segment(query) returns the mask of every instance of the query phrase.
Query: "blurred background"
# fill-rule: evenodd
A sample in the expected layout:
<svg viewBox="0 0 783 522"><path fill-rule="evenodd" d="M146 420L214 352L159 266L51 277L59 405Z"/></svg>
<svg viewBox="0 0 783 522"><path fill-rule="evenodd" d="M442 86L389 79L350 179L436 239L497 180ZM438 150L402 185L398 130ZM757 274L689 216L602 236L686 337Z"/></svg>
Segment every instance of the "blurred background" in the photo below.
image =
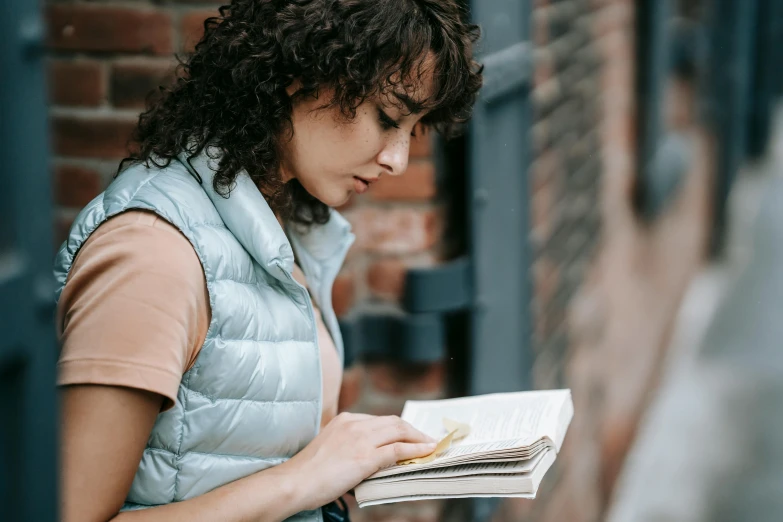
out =
<svg viewBox="0 0 783 522"><path fill-rule="evenodd" d="M783 1L762 0L464 0L485 34L478 50L487 80L467 134L447 144L431 135L415 141L407 176L387 179L343 209L359 237L333 290L348 353L340 408L378 414L399 413L405 400L530 389L571 388L576 412L563 451L545 479L537 500L415 502L352 511L357 522L497 521L564 522L783 521L783 126L776 103L783 90ZM217 13L212 0L0 0L0 108L0 498L5 520L56 520L56 403L51 258L77 212L111 181L145 99L173 77L176 53L186 53L198 41L204 19Z"/></svg>

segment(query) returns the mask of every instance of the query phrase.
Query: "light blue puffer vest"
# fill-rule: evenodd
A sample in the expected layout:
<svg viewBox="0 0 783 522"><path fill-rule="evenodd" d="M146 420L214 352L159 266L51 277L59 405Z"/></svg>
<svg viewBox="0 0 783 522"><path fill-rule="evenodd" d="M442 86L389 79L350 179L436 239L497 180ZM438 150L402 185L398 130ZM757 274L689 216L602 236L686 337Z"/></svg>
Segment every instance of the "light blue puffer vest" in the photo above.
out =
<svg viewBox="0 0 783 522"><path fill-rule="evenodd" d="M212 316L206 340L192 368L182 378L175 407L158 416L127 499L126 510L187 500L237 479L284 462L299 451L318 434L322 409L321 366L313 308L308 292L293 279L294 250L342 360L343 344L331 301L331 287L353 239L348 223L334 211L327 225L311 227L305 234L289 229L290 242L267 203L246 173L241 174L228 199L214 192L211 184L217 162L203 153L189 162L184 154L164 170L136 165L125 171L79 214L55 261L58 300L77 251L95 229L107 219L131 208L152 210L175 226L189 239L202 263L209 293ZM301 513L291 520L322 521L319 511Z"/></svg>

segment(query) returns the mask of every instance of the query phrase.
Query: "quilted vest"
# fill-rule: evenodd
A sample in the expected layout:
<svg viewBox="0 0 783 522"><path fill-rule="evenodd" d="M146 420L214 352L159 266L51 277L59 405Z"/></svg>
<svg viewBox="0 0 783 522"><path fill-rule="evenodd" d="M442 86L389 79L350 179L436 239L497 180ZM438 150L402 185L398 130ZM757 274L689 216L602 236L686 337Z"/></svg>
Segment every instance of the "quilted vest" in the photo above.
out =
<svg viewBox="0 0 783 522"><path fill-rule="evenodd" d="M123 509L137 509L191 499L230 482L284 462L302 449L319 431L322 407L322 378L316 326L310 293L293 279L294 251L342 361L343 344L331 301L331 287L353 239L348 223L334 210L327 225L314 225L306 231L284 230L248 174L242 172L228 198L214 192L212 182L217 163L205 153L189 160L184 154L164 169L135 165L122 172L105 191L80 212L55 260L58 300L78 249L96 228L111 217L129 209L151 210L178 228L193 245L205 273L212 315L205 341L191 369L183 375L174 407L158 416ZM298 514L290 520L322 521L321 510Z"/></svg>

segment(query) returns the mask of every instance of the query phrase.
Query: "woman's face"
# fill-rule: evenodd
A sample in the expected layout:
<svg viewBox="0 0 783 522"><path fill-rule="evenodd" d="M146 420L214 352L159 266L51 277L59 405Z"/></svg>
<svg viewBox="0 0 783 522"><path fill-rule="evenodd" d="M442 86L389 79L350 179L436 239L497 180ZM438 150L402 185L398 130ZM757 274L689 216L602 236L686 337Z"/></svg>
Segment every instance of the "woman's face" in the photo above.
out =
<svg viewBox="0 0 783 522"><path fill-rule="evenodd" d="M349 121L341 114L339 108L320 109L331 96L331 92L321 93L317 99L305 99L294 106L292 116L293 136L284 149L281 163L283 180L297 179L310 194L330 207L338 207L346 203L353 193L365 193L382 175L400 176L407 170L411 137L424 113L410 110L416 108L416 102L430 98L434 80L429 66L413 92L396 92L367 101L358 107L355 118Z"/></svg>

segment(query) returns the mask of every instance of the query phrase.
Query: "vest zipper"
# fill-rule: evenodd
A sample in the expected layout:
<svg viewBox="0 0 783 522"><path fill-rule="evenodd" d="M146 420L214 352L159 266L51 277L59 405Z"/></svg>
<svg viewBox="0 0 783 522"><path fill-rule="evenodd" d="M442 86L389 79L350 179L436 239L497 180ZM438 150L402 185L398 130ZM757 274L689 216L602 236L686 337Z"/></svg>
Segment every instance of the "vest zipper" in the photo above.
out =
<svg viewBox="0 0 783 522"><path fill-rule="evenodd" d="M318 364L319 383L318 402L318 409L315 435L319 434L322 419L323 401L323 372L320 347L318 337L318 331L311 297L306 287L300 284L280 263L276 263L279 269L285 274L289 281L295 285L302 293L308 308L309 316Z"/></svg>

